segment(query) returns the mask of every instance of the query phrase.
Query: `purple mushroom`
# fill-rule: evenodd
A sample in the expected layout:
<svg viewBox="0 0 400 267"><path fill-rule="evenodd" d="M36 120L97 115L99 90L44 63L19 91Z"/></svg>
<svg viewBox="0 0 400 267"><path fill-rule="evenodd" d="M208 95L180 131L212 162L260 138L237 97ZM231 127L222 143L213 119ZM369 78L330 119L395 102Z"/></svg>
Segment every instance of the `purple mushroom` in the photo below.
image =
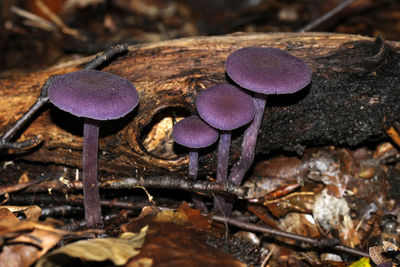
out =
<svg viewBox="0 0 400 267"><path fill-rule="evenodd" d="M253 101L251 96L235 86L228 84L222 84L210 87L202 92L197 96L196 105L199 116L205 121L213 127L220 130L220 137L218 149L217 177L216 181L219 183L227 183L228 164L231 139L231 131L247 124L253 119L255 112ZM220 204L215 203L215 206L222 205L224 201L217 198L217 200ZM215 207L219 210L225 207Z"/></svg>
<svg viewBox="0 0 400 267"><path fill-rule="evenodd" d="M172 137L176 143L189 148L189 179L197 179L198 171L198 149L201 148L207 147L215 143L218 138L218 131L210 126L197 116L190 116L180 121L176 124L174 126L172 134ZM207 211L207 208L201 198L193 193L192 197L194 205L201 211Z"/></svg>
<svg viewBox="0 0 400 267"><path fill-rule="evenodd" d="M56 76L48 89L49 101L59 108L76 116L84 118L83 145L83 189L84 197L85 219L88 226L92 226L100 224L102 219L98 187L97 172L98 150L99 126L101 120L108 120L117 119L126 115L136 107L139 101L139 96L134 85L129 81L119 76L104 72L95 70L84 70Z"/></svg>
<svg viewBox="0 0 400 267"><path fill-rule="evenodd" d="M304 61L280 49L275 48L247 47L235 51L226 59L226 71L228 75L235 83L244 88L254 92L253 98L256 111L254 119L245 131L242 146L241 156L238 162L235 163L228 179L236 184L240 184L245 174L253 163L257 136L261 123L266 103L266 96L272 94L287 94L294 93L308 85L311 80L311 71Z"/></svg>
<svg viewBox="0 0 400 267"><path fill-rule="evenodd" d="M207 147L215 143L218 138L218 134L217 130L211 127L202 120L197 116L191 116L182 120L175 124L173 129L172 136L175 142L181 145L189 148L189 179L197 179L198 169L198 149Z"/></svg>

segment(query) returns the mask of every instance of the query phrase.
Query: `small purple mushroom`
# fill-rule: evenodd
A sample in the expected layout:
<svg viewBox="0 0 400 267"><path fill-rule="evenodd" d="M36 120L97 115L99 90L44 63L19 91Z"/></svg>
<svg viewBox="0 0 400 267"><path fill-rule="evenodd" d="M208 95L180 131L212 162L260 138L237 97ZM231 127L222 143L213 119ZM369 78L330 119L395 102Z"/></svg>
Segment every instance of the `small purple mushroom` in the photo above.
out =
<svg viewBox="0 0 400 267"><path fill-rule="evenodd" d="M253 119L255 110L252 97L237 87L229 84L222 84L210 87L202 92L197 96L196 105L199 116L213 127L220 130L220 137L218 149L217 177L216 181L219 183L226 183L227 181L229 154L231 139L231 131L247 124ZM214 207L218 210L224 209L226 211L230 210L222 206L224 206L225 201L218 197L217 196Z"/></svg>
<svg viewBox="0 0 400 267"><path fill-rule="evenodd" d="M201 148L207 147L215 143L218 138L218 131L207 124L197 116L191 116L182 120L175 124L173 129L172 136L175 142L181 145L189 148L189 179L197 179L198 167L198 149Z"/></svg>
<svg viewBox="0 0 400 267"><path fill-rule="evenodd" d="M202 148L207 147L215 143L218 138L218 131L210 126L197 116L190 116L180 121L176 124L174 126L172 134L172 137L176 143L189 148L189 172L188 179L197 179L198 171L198 149ZM199 196L194 193L192 197L193 202L196 208L206 213L207 208L200 196Z"/></svg>
<svg viewBox="0 0 400 267"><path fill-rule="evenodd" d="M266 96L270 94L287 94L294 93L308 85L311 80L311 71L304 61L280 49L275 48L247 47L235 51L227 58L225 66L227 74L235 83L244 88L254 92L253 98L256 111L254 119L246 130L244 135L240 160L234 164L228 179L236 184L240 184L245 174L253 163L256 143L258 131L260 127L266 103Z"/></svg>
<svg viewBox="0 0 400 267"><path fill-rule="evenodd" d="M134 85L129 81L119 76L104 72L95 70L84 70L56 76L48 89L49 101L59 108L76 116L84 118L83 149L83 189L84 197L85 219L88 226L100 225L102 219L98 186L97 173L99 126L101 120L108 120L117 119L126 115L136 107L139 101L139 96Z"/></svg>

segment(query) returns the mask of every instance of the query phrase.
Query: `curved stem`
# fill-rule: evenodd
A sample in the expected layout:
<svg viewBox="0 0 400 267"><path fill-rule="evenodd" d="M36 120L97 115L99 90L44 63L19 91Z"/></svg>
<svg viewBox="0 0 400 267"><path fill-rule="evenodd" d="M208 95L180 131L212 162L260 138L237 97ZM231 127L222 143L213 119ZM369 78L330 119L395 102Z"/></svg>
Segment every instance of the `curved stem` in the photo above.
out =
<svg viewBox="0 0 400 267"><path fill-rule="evenodd" d="M254 160L255 150L258 132L261 125L262 120L264 113L266 102L266 95L255 93L253 99L255 106L255 116L253 120L250 124L245 131L242 144L241 155L239 161L234 164L230 173L229 180L237 185L241 184L242 181L246 173L250 168Z"/></svg>
<svg viewBox="0 0 400 267"><path fill-rule="evenodd" d="M99 127L99 121L85 118L84 121L84 130L83 153L83 189L84 199L85 219L88 226L92 226L100 224L102 222L102 218L99 193L98 186L97 173L98 169L97 165L98 159L98 149Z"/></svg>

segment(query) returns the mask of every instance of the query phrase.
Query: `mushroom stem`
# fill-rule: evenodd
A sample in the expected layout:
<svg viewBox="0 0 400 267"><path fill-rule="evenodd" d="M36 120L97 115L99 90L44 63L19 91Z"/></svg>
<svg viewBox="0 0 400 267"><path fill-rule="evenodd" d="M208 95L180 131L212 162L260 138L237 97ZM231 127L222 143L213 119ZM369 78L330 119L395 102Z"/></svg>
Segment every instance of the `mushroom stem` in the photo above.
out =
<svg viewBox="0 0 400 267"><path fill-rule="evenodd" d="M189 152L189 171L188 178L196 180L197 179L198 171L198 150L196 149L191 149Z"/></svg>
<svg viewBox="0 0 400 267"><path fill-rule="evenodd" d="M102 216L100 204L100 200L98 188L97 172L98 152L99 124L99 120L84 118L84 130L83 153L83 191L84 197L85 219L88 226L92 226L100 224L102 220Z"/></svg>
<svg viewBox="0 0 400 267"><path fill-rule="evenodd" d="M217 174L216 182L218 183L227 184L228 170L229 154L231 139L231 131L221 131L219 139L218 153ZM227 215L225 216L230 216L233 204L228 202L223 196L219 195L214 195L214 211L218 214Z"/></svg>
<svg viewBox="0 0 400 267"><path fill-rule="evenodd" d="M227 181L228 165L229 158L229 154L231 139L231 132L229 131L221 131L219 139L218 154L217 173L217 177L216 182L219 183L226 183Z"/></svg>
<svg viewBox="0 0 400 267"><path fill-rule="evenodd" d="M196 180L198 175L198 150L196 149L191 149L189 152L189 171L188 178L191 179ZM197 195L195 191L192 194L192 199L194 206L198 209L203 212L208 212L207 206L205 204L201 196Z"/></svg>
<svg viewBox="0 0 400 267"><path fill-rule="evenodd" d="M241 184L242 181L246 173L250 168L254 160L257 137L264 113L266 102L266 95L258 93L255 93L253 97L255 108L255 116L253 120L250 124L245 131L242 143L241 155L239 161L235 163L231 170L229 180L237 185Z"/></svg>

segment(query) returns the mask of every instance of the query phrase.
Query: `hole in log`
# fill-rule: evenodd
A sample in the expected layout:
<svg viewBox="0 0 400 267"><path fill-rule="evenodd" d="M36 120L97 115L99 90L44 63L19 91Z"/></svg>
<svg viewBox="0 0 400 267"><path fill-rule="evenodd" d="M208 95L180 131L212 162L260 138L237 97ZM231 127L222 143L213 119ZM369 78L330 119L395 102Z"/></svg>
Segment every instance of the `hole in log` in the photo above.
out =
<svg viewBox="0 0 400 267"><path fill-rule="evenodd" d="M148 125L144 127L140 135L140 143L145 151L155 157L163 159L170 160L178 158L178 156L174 150L174 142L171 136L173 127L175 123L190 115L190 112L186 109L182 107L168 107L170 108L163 109L157 112Z"/></svg>

